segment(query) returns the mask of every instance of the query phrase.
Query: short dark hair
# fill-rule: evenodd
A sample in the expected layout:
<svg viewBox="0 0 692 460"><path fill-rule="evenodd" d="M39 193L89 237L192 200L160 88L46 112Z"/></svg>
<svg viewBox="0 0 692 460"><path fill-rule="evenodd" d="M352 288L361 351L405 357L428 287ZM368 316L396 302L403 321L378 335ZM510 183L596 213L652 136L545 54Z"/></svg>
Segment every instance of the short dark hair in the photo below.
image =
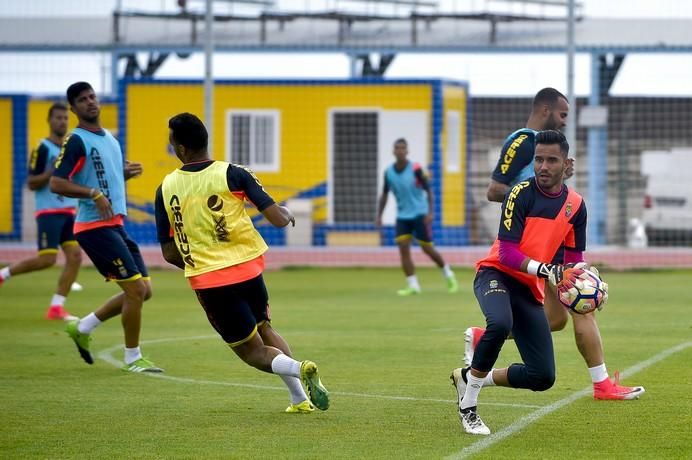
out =
<svg viewBox="0 0 692 460"><path fill-rule="evenodd" d="M533 100L533 107L536 108L543 105L547 105L553 107L557 102L561 98L567 101L567 97L556 89L549 87L540 90L535 96Z"/></svg>
<svg viewBox="0 0 692 460"><path fill-rule="evenodd" d="M553 130L547 130L538 132L535 139L535 144L559 145L561 151L566 157L569 152L569 144L564 134L559 131Z"/></svg>
<svg viewBox="0 0 692 460"><path fill-rule="evenodd" d="M407 140L404 138L398 138L394 143L395 147L398 144L403 144L404 146L408 146Z"/></svg>
<svg viewBox="0 0 692 460"><path fill-rule="evenodd" d="M52 104L49 110L48 115L49 120L52 116L54 111L58 110L59 111L68 111L68 107L63 103L61 102L57 102Z"/></svg>
<svg viewBox="0 0 692 460"><path fill-rule="evenodd" d="M78 97L80 93L86 90L93 90L93 87L87 82L82 81L71 84L66 91L67 99L70 105L74 105L74 100Z"/></svg>
<svg viewBox="0 0 692 460"><path fill-rule="evenodd" d="M199 118L193 114L185 112L174 116L169 120L168 127L171 129L173 138L176 142L193 151L198 152L206 149L208 142L208 133L205 126Z"/></svg>

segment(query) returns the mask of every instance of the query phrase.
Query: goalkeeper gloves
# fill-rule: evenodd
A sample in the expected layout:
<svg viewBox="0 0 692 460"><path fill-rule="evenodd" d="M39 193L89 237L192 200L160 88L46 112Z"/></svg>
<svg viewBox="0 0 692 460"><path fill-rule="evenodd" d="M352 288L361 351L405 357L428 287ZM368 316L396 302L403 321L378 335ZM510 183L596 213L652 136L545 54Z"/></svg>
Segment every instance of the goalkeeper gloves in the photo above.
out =
<svg viewBox="0 0 692 460"><path fill-rule="evenodd" d="M557 264L547 264L541 263L538 267L536 276L540 278L547 279L552 286L556 286L561 283L564 279L573 283L580 274L583 273L583 269L579 265L575 266L572 264L563 265Z"/></svg>
<svg viewBox="0 0 692 460"><path fill-rule="evenodd" d="M547 279L552 286L556 286L557 284L561 282L564 276L565 266L557 264L547 264L541 263L537 270L536 276L540 278Z"/></svg>

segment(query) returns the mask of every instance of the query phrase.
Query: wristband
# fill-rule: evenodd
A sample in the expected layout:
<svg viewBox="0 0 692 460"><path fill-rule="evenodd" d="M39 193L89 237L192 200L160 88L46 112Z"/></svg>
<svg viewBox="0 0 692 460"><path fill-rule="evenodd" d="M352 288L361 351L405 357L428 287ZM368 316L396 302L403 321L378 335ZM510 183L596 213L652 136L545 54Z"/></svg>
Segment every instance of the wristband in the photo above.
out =
<svg viewBox="0 0 692 460"><path fill-rule="evenodd" d="M527 273L531 274L532 275L537 275L540 267L541 263L532 259L528 262L527 269Z"/></svg>
<svg viewBox="0 0 692 460"><path fill-rule="evenodd" d="M91 198L93 199L91 200L96 201L104 196L103 192L101 191L99 191L96 195Z"/></svg>

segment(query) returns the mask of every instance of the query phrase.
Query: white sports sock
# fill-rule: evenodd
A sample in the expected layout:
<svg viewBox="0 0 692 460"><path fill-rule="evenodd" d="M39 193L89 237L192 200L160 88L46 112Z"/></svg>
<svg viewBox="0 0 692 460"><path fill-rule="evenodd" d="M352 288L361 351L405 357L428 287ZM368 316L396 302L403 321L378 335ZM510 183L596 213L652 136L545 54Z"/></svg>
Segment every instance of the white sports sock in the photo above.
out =
<svg viewBox="0 0 692 460"><path fill-rule="evenodd" d="M124 360L126 364L130 364L137 360L142 358L142 356L141 351L139 346L132 348L125 348L125 356Z"/></svg>
<svg viewBox="0 0 692 460"><path fill-rule="evenodd" d="M467 384L465 393L461 403L461 409L465 409L471 407L477 406L477 399L481 389L484 383L484 378L479 378L472 375L470 371L466 373L467 380Z"/></svg>
<svg viewBox="0 0 692 460"><path fill-rule="evenodd" d="M489 386L494 386L496 385L493 379L493 373L494 369L491 369L491 370L488 374L483 380L483 385L484 387Z"/></svg>
<svg viewBox="0 0 692 460"><path fill-rule="evenodd" d="M420 290L420 286L417 279L417 277L414 273L414 275L408 276L406 277L407 281L409 287Z"/></svg>
<svg viewBox="0 0 692 460"><path fill-rule="evenodd" d="M4 281L8 280L11 276L10 270L9 266L7 266L0 269L0 278L4 279L2 280Z"/></svg>
<svg viewBox="0 0 692 460"><path fill-rule="evenodd" d="M601 382L608 378L608 374L605 363L588 369L591 376L592 382L595 383Z"/></svg>
<svg viewBox="0 0 692 460"><path fill-rule="evenodd" d="M308 399L308 398L302 386L299 378L291 376L285 375L279 375L282 380L283 380L289 391L292 404L297 404Z"/></svg>
<svg viewBox="0 0 692 460"><path fill-rule="evenodd" d="M50 306L64 306L65 301L67 297L58 294L54 294L51 300Z"/></svg>
<svg viewBox="0 0 692 460"><path fill-rule="evenodd" d="M80 320L78 326L78 331L83 334L89 334L97 327L103 322L98 319L93 312L88 315Z"/></svg>
<svg viewBox="0 0 692 460"><path fill-rule="evenodd" d="M445 264L442 269L445 277L448 278L450 278L454 277L454 274L449 265L450 264Z"/></svg>
<svg viewBox="0 0 692 460"><path fill-rule="evenodd" d="M297 361L281 353L273 359L271 364L272 372L279 375L286 376L296 377L300 377L300 362Z"/></svg>

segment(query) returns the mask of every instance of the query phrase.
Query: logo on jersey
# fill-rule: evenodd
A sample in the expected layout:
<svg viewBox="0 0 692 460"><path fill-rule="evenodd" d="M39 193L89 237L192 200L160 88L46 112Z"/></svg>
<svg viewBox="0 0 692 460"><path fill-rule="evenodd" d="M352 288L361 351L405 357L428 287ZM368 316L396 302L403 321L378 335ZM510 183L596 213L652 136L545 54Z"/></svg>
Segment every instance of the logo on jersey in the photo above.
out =
<svg viewBox="0 0 692 460"><path fill-rule="evenodd" d="M503 163L500 167L502 174L506 174L512 162L516 155L516 151L528 136L527 134L523 134L514 139L513 141L507 149L503 157L502 156Z"/></svg>
<svg viewBox="0 0 692 460"><path fill-rule="evenodd" d="M504 207L503 220L503 224L507 231L511 230L514 207L515 207L515 201L520 191L529 186L529 181L523 181L513 187L507 197Z"/></svg>
<svg viewBox="0 0 692 460"><path fill-rule="evenodd" d="M496 280L491 280L489 283L490 290L491 289L496 289L498 286L498 281Z"/></svg>
<svg viewBox="0 0 692 460"><path fill-rule="evenodd" d="M101 192L108 198L110 199L108 182L106 176L106 171L99 152L96 148L92 147L89 154L91 158Z"/></svg>
<svg viewBox="0 0 692 460"><path fill-rule="evenodd" d="M566 204L565 212L565 216L568 218L571 217L573 213L573 209L571 201Z"/></svg>
<svg viewBox="0 0 692 460"><path fill-rule="evenodd" d="M210 210L214 212L212 216L215 224L215 232L217 241L224 242L229 242L229 232L226 227L226 219L224 214L220 213L223 208L223 200L217 195L211 195L207 201L207 205Z"/></svg>
<svg viewBox="0 0 692 460"><path fill-rule="evenodd" d="M175 236L178 243L178 249L185 263L191 267L195 267L194 260L191 255L191 250L188 238L184 230L183 217L181 210L180 201L177 195L173 195L170 200L169 203L174 220L173 224Z"/></svg>

